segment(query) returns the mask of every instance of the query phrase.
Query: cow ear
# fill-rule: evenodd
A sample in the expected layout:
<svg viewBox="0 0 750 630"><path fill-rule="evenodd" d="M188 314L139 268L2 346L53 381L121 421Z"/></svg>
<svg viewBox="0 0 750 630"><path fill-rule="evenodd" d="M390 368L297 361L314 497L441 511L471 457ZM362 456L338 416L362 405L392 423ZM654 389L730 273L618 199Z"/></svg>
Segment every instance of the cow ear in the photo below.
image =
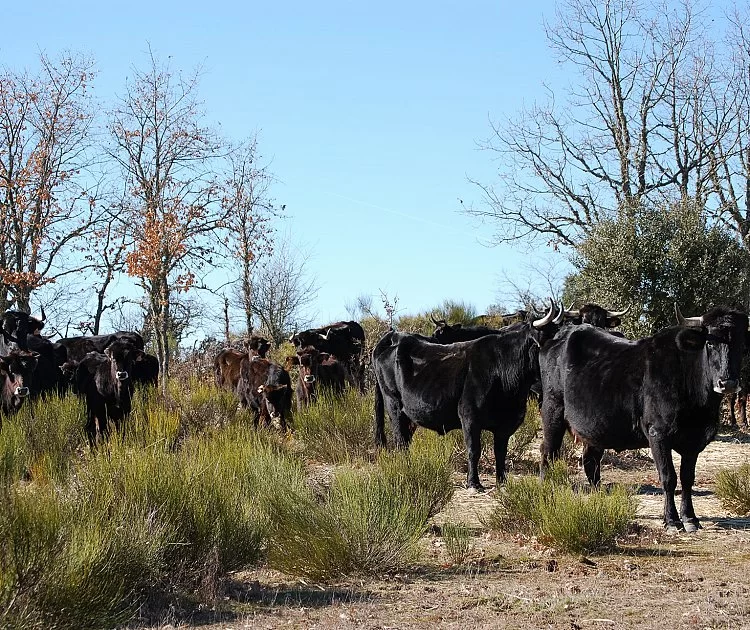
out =
<svg viewBox="0 0 750 630"><path fill-rule="evenodd" d="M677 333L676 340L676 344L679 350L686 352L691 352L695 353L701 351L705 345L706 339L706 330L702 328L683 328Z"/></svg>
<svg viewBox="0 0 750 630"><path fill-rule="evenodd" d="M331 354L330 353L322 352L319 355L319 359L322 363L323 362L327 360L331 357Z"/></svg>
<svg viewBox="0 0 750 630"><path fill-rule="evenodd" d="M292 356L287 356L286 359L286 365L287 369L291 369L291 367L295 365L299 365L299 358L296 354Z"/></svg>

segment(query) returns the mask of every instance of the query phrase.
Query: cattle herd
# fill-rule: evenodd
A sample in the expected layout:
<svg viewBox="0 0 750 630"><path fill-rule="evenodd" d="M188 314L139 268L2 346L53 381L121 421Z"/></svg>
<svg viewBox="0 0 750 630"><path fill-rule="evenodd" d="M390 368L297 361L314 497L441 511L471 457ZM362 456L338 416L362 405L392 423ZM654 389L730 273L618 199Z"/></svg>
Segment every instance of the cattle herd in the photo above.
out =
<svg viewBox="0 0 750 630"><path fill-rule="evenodd" d="M546 313L520 311L512 316L517 321L499 329L434 321L436 328L430 337L390 330L376 343L371 356L375 382L375 445L386 447L385 417L387 413L395 446L407 449L417 426L443 433L461 428L468 454L467 486L482 489L478 472L481 431L493 432L497 483L504 482L507 442L524 420L529 395L539 398L542 418L542 473L559 454L566 431L583 443L583 468L590 484L599 485L603 451L650 447L664 491L664 522L667 527L694 531L700 526L691 501L697 456L715 436L719 425L722 397L739 393L748 319L744 312L719 306L698 317L684 317L675 306L677 325L633 341L614 330L628 310L613 312L589 303L576 311L551 303ZM122 331L107 335L68 338L53 342L41 335L45 318L10 310L3 315L0 345L0 376L2 413L16 412L24 399L71 388L85 398L87 413L86 432L92 445L107 433L110 420L117 428L129 410L134 383L156 384L159 361L144 351L143 339L136 333ZM280 365L267 358L271 343L256 335L247 340L245 352L226 348L214 359L216 385L235 393L239 404L253 413L255 425L276 423L285 431L292 405L292 367L299 368L294 393L299 409L311 403L322 388L337 394L348 386L365 392L365 334L358 322L343 322L295 333L290 338L297 352ZM680 453L681 506L678 512L675 502L677 478L671 451Z"/></svg>
<svg viewBox="0 0 750 630"><path fill-rule="evenodd" d="M26 398L34 399L49 394L62 394L71 389L85 398L87 416L85 429L90 443L94 445L100 437L107 437L110 421L119 428L121 420L131 411L131 398L134 384L154 385L158 382L159 364L156 357L145 352L143 336L135 332L120 331L106 335L70 337L53 342L41 334L45 321L44 310L39 318L20 311L9 310L4 313L0 329L0 408L4 414L17 411Z"/></svg>

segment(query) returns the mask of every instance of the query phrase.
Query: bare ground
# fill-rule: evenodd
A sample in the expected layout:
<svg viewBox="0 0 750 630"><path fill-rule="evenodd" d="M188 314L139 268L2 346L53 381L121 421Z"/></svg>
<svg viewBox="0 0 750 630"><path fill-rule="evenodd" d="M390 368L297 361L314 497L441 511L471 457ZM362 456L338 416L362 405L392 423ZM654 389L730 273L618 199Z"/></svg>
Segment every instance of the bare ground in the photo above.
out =
<svg viewBox="0 0 750 630"><path fill-rule="evenodd" d="M456 476L457 489L449 507L436 517L431 532L424 538L425 557L421 566L403 574L376 581L352 581L334 585L309 584L269 570L260 570L232 575L223 600L214 609L193 611L190 623L165 620L161 627L203 627L209 630L251 628L352 628L375 629L416 628L650 628L750 628L750 519L729 516L713 493L716 472L750 460L750 441L745 433L724 433L699 456L694 502L704 529L694 534L666 534L661 525L662 499L656 472L647 451L605 455L602 481L640 485L638 521L615 554L590 557L566 556L526 538L488 535L479 520L492 506L494 492L475 494L461 487L462 477ZM442 521L465 521L473 530L471 558L459 566L452 565L439 532ZM488 475L482 482L491 487L493 481Z"/></svg>

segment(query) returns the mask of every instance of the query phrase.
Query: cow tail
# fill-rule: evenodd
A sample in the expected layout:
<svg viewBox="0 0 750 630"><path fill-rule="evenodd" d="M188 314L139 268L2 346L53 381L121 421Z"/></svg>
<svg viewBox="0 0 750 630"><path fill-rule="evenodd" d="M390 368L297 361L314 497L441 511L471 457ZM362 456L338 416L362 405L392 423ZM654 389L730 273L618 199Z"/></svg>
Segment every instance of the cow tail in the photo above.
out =
<svg viewBox="0 0 750 630"><path fill-rule="evenodd" d="M385 413L383 395L379 384L376 378L375 389L375 411L374 434L376 447L381 448L387 448L387 442L385 432Z"/></svg>

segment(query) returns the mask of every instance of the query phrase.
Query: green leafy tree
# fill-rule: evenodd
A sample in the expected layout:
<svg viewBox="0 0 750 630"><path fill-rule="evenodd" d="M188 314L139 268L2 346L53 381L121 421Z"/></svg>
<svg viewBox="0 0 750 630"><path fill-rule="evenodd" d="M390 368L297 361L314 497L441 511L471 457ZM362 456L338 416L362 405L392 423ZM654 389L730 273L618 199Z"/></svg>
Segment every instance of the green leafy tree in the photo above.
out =
<svg viewBox="0 0 750 630"><path fill-rule="evenodd" d="M750 255L741 245L734 234L726 229L708 222L705 210L691 200L658 207L640 207L635 210L622 210L615 219L600 221L577 247L573 263L578 270L567 278L564 299L579 304L591 301L610 307L623 308L630 305L633 309L623 323L624 332L633 336L647 335L675 323L674 304L678 304L686 315L701 314L716 304L745 305L750 286L747 271L750 267Z"/></svg>

